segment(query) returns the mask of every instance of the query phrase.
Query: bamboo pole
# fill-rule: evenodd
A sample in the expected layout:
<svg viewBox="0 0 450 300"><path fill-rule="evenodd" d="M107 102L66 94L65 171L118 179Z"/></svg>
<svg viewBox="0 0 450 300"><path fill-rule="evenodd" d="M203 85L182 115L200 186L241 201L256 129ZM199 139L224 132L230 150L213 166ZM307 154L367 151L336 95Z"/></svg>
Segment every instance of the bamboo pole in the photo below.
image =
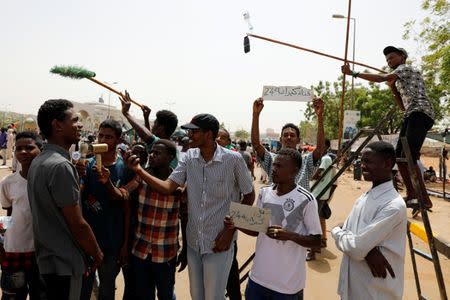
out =
<svg viewBox="0 0 450 300"><path fill-rule="evenodd" d="M118 95L122 98L124 98L124 95L119 91L104 83L92 77L88 77L86 78L101 86L105 88ZM143 105L139 103L132 99L130 99L130 101L141 108L143 108Z"/></svg>
<svg viewBox="0 0 450 300"><path fill-rule="evenodd" d="M346 87L346 75L344 72L343 76L342 85L342 94L340 106L339 130L338 133L338 157L340 157L341 151L343 131L344 111L344 107ZM348 63L347 59L348 53L349 30L350 28L351 6L351 0L349 0L347 18L346 40L345 45L344 64Z"/></svg>
<svg viewBox="0 0 450 300"><path fill-rule="evenodd" d="M345 62L346 60L342 58L332 55L314 50L303 47L296 45L290 43L284 42L270 38L259 35L248 33L247 36L248 36L259 39L278 44L293 48L304 51L316 54L337 60ZM347 63L351 63L357 65L371 69L381 73L386 73L386 72L378 68L362 63L354 61L348 60L347 59Z"/></svg>

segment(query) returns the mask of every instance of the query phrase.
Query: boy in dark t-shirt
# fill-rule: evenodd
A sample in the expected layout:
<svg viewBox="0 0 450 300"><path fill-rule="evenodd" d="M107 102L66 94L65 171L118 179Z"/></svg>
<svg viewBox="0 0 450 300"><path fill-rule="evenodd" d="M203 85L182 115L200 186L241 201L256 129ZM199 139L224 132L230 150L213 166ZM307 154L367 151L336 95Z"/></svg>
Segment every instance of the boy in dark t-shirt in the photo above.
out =
<svg viewBox="0 0 450 300"><path fill-rule="evenodd" d="M100 284L99 289L99 298L114 300L115 296L115 280L120 270L120 263L124 261L128 253L129 213L128 201L124 201L129 195L119 188L133 178L134 174L125 165L121 156L117 155L116 147L120 142L122 128L118 122L108 118L99 125L98 142L108 144L108 151L102 154L102 170L97 169L95 156L88 160L86 170L82 180L82 203L83 215L91 227L98 242L104 254L103 264L99 266L98 271ZM81 299L86 300L90 299L95 274L90 274L83 282Z"/></svg>

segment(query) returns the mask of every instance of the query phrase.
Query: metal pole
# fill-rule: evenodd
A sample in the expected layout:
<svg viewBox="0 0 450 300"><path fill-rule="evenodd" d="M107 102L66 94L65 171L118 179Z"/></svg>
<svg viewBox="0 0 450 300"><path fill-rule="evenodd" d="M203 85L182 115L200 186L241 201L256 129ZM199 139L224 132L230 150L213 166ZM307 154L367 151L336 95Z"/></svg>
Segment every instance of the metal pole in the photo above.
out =
<svg viewBox="0 0 450 300"><path fill-rule="evenodd" d="M341 157L342 145L343 132L344 110L345 95L346 89L346 74L343 74L342 87L342 92L340 104L339 122L338 139L338 157ZM347 21L346 36L345 45L344 64L347 64L348 50L349 29L350 25L351 9L351 0L349 0L348 5Z"/></svg>
<svg viewBox="0 0 450 300"><path fill-rule="evenodd" d="M355 53L356 35L356 20L355 18L351 18L352 21L353 19L353 59L352 70L354 73L355 66L355 62L354 64L355 58ZM354 81L355 78L352 75L352 83L351 81L352 87L352 95L350 109L353 110L355 101Z"/></svg>
<svg viewBox="0 0 450 300"><path fill-rule="evenodd" d="M110 116L110 103L111 91L109 91L108 102L108 113L107 117L109 120Z"/></svg>
<svg viewBox="0 0 450 300"><path fill-rule="evenodd" d="M443 148L441 155L442 157L442 168L443 186L443 199L446 200L446 175L447 177L446 170L446 159L444 156L444 152L446 144L446 137L447 131L444 132L443 143L444 143Z"/></svg>

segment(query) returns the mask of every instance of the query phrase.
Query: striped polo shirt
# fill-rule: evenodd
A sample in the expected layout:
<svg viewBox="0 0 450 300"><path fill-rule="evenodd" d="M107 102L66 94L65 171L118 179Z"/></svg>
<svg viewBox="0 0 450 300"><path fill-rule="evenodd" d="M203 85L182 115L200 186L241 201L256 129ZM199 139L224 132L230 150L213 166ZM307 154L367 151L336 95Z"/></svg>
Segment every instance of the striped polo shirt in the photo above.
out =
<svg viewBox="0 0 450 300"><path fill-rule="evenodd" d="M202 156L199 148L189 149L179 162L177 167L168 178L180 185L187 184L188 204L187 245L202 254L213 253L214 241L218 234L224 227L223 222L224 218L229 212L231 201L235 202L239 202L241 193L245 195L251 193L253 189L252 181L243 158L239 153L229 150L217 145L213 158L207 163Z"/></svg>

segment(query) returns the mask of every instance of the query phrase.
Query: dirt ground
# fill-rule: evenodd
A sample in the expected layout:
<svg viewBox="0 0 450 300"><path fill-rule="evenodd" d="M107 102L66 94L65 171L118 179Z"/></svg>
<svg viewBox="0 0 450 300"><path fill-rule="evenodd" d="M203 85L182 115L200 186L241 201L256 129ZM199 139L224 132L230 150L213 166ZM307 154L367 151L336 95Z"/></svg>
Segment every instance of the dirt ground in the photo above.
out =
<svg viewBox="0 0 450 300"><path fill-rule="evenodd" d="M370 183L362 181L354 181L351 173L345 173L339 180L339 185L331 202L332 216L327 222L328 247L319 254L316 261L307 263L307 277L305 293L305 299L338 299L337 290L340 263L342 256L341 252L337 250L330 235L330 231L335 224L344 221L350 211L355 200L364 192L370 189ZM433 205L433 212L429 214L432 228L435 233L450 242L450 233L448 229L450 217L450 203L440 198L432 197ZM420 281L423 294L429 299L439 299L439 291L432 263L422 258L417 257ZM408 246L405 258L405 282L404 299L418 299ZM239 232L238 247L238 260L241 265L254 251L255 239ZM176 290L177 300L190 299L187 269L181 273L176 274ZM446 284L447 294L450 294L450 263L449 259L440 255L440 262ZM123 281L121 273L117 280L117 286L116 299L121 299L123 292ZM414 246L429 253L428 245L413 236ZM437 158L426 158L421 158L425 166L433 165L437 169ZM9 169L0 169L0 179L10 173ZM255 184L256 192L263 185L257 180ZM418 219L409 219L413 222L422 222ZM245 290L245 281L241 286L242 291Z"/></svg>

